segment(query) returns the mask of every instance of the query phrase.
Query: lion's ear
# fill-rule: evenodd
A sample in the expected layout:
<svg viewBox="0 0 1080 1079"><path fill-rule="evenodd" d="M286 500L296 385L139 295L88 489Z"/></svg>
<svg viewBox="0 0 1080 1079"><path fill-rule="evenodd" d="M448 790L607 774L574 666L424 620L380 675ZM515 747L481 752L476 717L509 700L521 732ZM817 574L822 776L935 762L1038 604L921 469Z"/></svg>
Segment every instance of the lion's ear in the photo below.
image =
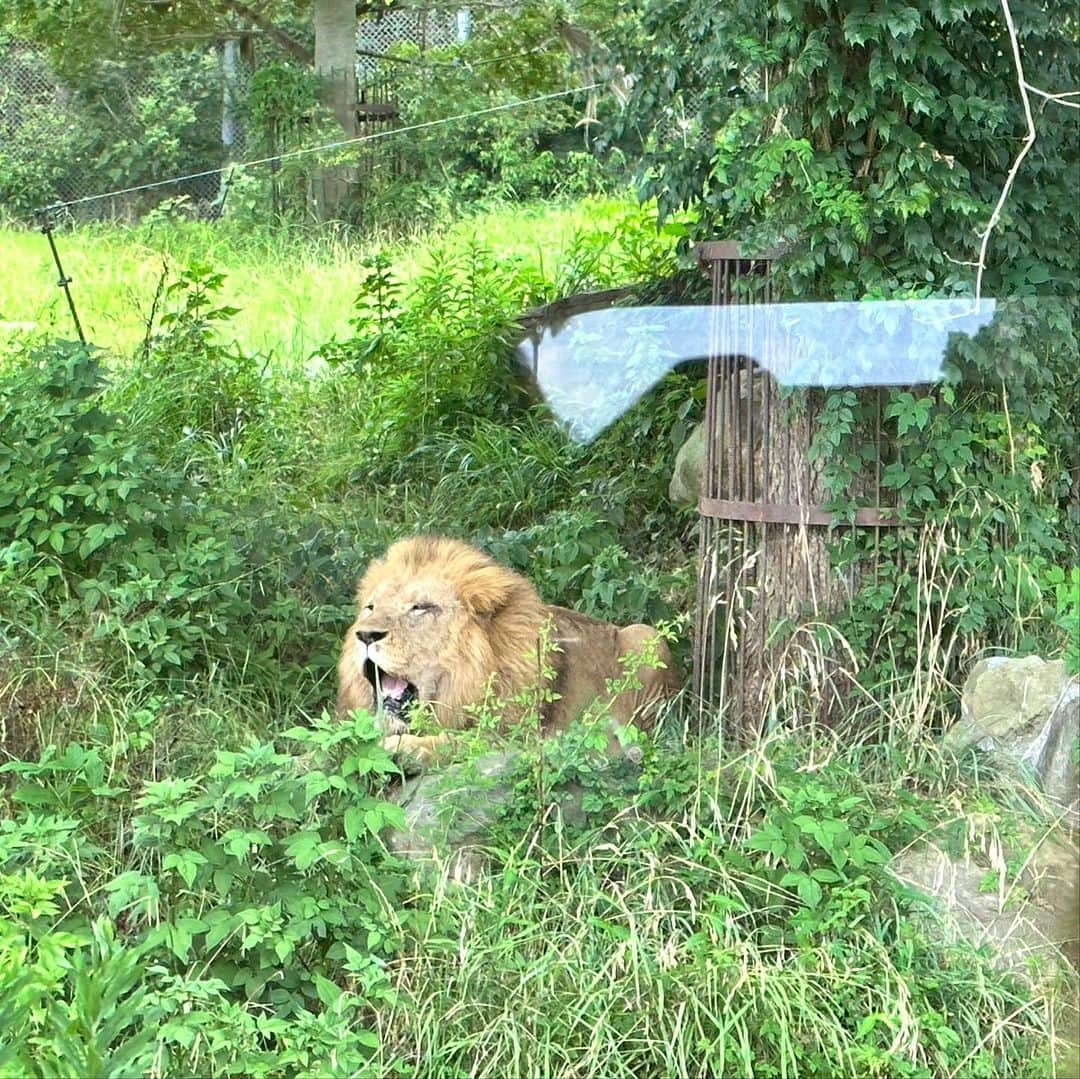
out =
<svg viewBox="0 0 1080 1079"><path fill-rule="evenodd" d="M512 599L516 592L518 582L499 565L474 569L459 582L459 594L463 603L480 617L492 617L505 607Z"/></svg>

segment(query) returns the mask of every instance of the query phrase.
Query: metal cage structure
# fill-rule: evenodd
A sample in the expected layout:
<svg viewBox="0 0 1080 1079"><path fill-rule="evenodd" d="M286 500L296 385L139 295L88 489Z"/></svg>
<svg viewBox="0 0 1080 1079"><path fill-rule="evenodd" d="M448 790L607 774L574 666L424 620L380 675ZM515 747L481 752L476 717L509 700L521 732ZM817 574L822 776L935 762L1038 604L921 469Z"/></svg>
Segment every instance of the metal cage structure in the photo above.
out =
<svg viewBox="0 0 1080 1079"><path fill-rule="evenodd" d="M899 526L893 492L882 490L882 472L890 454L890 440L882 420L883 390L860 389L877 408L875 429L866 433L868 462L849 494L859 508L841 523L825 508L831 497L823 481L823 461L811 450L826 395L814 390L787 391L767 372L783 368L782 353L799 347L780 332L766 332L764 340L753 342L753 357L734 354L730 338L740 316L728 310L726 319L714 318L707 368L706 449L700 501L700 551L693 680L702 720L719 715L722 731L743 739L775 721L777 703L785 700L812 721L825 720L851 689L851 674L830 637L828 619L852 599L868 572L876 572L876 556L838 572L832 565L829 548L838 528L873 528L876 554L883 529ZM747 258L736 243L710 242L697 246L700 265L710 278L713 309L774 303L773 263L780 251ZM769 326L769 321L745 319L747 325Z"/></svg>

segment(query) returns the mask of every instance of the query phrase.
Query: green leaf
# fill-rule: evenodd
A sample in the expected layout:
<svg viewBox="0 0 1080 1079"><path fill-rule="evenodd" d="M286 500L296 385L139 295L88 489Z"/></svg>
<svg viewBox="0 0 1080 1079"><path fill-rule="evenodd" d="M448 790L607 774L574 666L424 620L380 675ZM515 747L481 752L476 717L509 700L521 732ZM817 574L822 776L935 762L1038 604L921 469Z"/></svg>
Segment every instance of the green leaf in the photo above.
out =
<svg viewBox="0 0 1080 1079"><path fill-rule="evenodd" d="M338 1002L342 995L342 989L337 985L319 973L314 973L314 980L317 994L321 1002L328 1008L333 1008Z"/></svg>
<svg viewBox="0 0 1080 1079"><path fill-rule="evenodd" d="M163 870L167 871L171 869L176 870L188 887L192 886L200 866L207 864L207 859L201 854L192 850L183 850L166 854L162 863Z"/></svg>
<svg viewBox="0 0 1080 1079"><path fill-rule="evenodd" d="M344 813L344 829L346 837L350 842L354 840L363 833L365 827L364 816L364 811L356 807L351 807Z"/></svg>
<svg viewBox="0 0 1080 1079"><path fill-rule="evenodd" d="M822 897L822 889L816 880L808 876L804 876L798 885L797 890L799 896L808 907L813 908L817 907Z"/></svg>
<svg viewBox="0 0 1080 1079"><path fill-rule="evenodd" d="M303 871L311 867L319 859L321 838L317 831L302 831L289 837L285 844L285 850L287 854L294 862L298 870Z"/></svg>

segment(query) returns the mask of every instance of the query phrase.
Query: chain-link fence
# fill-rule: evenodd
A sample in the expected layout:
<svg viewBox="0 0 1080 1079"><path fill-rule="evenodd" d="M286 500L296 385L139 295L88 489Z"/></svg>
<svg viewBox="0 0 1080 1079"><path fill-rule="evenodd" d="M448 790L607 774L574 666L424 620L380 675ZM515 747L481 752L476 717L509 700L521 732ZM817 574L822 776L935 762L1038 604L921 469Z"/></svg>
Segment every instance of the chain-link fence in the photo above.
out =
<svg viewBox="0 0 1080 1079"><path fill-rule="evenodd" d="M407 203L436 207L439 198L471 197L490 188L526 198L600 182L602 166L577 149L576 118L562 91L525 100L491 74L507 55L484 55L485 41L499 39L482 11L474 24L467 9L401 7L357 23L355 123L346 124L322 103L328 84L264 37L96 62L72 72L54 70L46 53L28 42L0 35L0 215L27 221L42 206L75 220L138 219L153 209L209 218L242 211L253 219L325 217L319 187L329 177L346 183L346 197L331 199L336 214L356 223L408 216ZM478 54L463 61L424 54L454 44ZM561 167L566 155L574 156L573 168Z"/></svg>
<svg viewBox="0 0 1080 1079"><path fill-rule="evenodd" d="M227 67L222 61L223 51L175 52L129 62L105 61L72 83L59 78L45 54L24 41L0 40L0 207L18 217L40 206L77 200L175 175L212 171L243 155L246 146L241 106L246 97L246 77L242 66ZM95 200L72 208L80 219L136 215L165 198L183 197L208 209L220 195L220 177L214 173L162 188L145 197Z"/></svg>
<svg viewBox="0 0 1080 1079"><path fill-rule="evenodd" d="M381 59L393 48L403 43L415 44L422 52L435 48L441 48L466 38L471 31L472 21L468 11L450 12L450 11L402 8L389 10L368 18L357 26L357 75L361 86L379 78Z"/></svg>
<svg viewBox="0 0 1080 1079"><path fill-rule="evenodd" d="M314 100L305 115L263 118L263 128L252 132L249 105L250 67L241 61L234 42L201 51L176 51L128 60L107 60L69 80L56 73L44 51L21 39L0 36L0 212L22 219L39 207L74 202L63 211L76 219L135 218L167 199L183 200L195 214L213 216L227 191L228 165L252 156L275 156L311 142L316 132ZM358 123L361 135L386 128L395 122L393 71L380 60L392 47L408 42L423 52L468 37L470 22L465 12L402 8L357 24ZM282 186L275 168L267 169L268 210L282 210ZM96 198L104 193L199 173L205 174L132 194ZM276 58L260 55L261 64Z"/></svg>

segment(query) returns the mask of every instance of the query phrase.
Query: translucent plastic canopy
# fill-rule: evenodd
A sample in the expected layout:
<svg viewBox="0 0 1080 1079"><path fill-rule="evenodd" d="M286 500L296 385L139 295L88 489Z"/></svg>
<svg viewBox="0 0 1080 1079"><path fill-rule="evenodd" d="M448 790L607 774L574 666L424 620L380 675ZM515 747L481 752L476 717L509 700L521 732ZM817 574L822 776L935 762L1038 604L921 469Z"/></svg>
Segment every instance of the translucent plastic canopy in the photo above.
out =
<svg viewBox="0 0 1080 1079"><path fill-rule="evenodd" d="M993 321L998 306L993 299L922 300L702 306L615 307L575 314L519 345L520 363L531 372L543 397L574 438L588 442L635 403L674 367L714 355L747 357L784 387L863 387L926 384L942 381L947 351L957 336L972 337Z"/></svg>

